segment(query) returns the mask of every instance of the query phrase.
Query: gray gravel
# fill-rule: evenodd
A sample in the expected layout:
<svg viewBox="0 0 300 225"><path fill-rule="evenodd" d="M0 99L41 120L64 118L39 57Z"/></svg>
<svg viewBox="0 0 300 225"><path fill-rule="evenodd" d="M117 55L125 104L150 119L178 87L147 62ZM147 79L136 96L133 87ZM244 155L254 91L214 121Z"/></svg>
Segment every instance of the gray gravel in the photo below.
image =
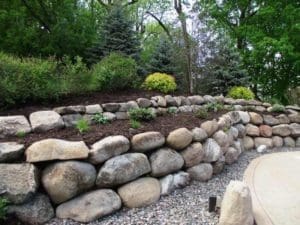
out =
<svg viewBox="0 0 300 225"><path fill-rule="evenodd" d="M147 207L136 209L123 209L113 215L105 217L91 223L87 225L164 225L216 225L218 222L218 215L215 213L208 213L208 200L209 196L222 196L230 180L242 180L244 172L251 160L263 154L255 151L249 151L243 153L237 162L230 166L226 166L222 173L213 177L208 183L192 182L192 184L182 189L177 190L170 195L161 198L159 202ZM69 220L53 219L46 225L79 225L80 223ZM285 148L270 150L264 154L267 154L271 152L300 150L300 148L297 149Z"/></svg>

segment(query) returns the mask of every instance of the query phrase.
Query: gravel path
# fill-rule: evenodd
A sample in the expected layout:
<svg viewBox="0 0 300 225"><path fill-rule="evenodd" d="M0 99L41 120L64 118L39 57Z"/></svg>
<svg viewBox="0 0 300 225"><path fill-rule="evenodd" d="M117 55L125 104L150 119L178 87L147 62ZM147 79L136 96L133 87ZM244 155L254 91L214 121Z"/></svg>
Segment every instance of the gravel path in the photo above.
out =
<svg viewBox="0 0 300 225"><path fill-rule="evenodd" d="M157 203L147 207L136 209L123 209L116 213L88 224L89 225L216 225L218 222L218 215L215 213L208 213L208 200L209 196L222 196L230 180L242 180L244 172L251 160L261 155L255 151L249 151L242 154L237 162L230 166L226 166L222 173L213 177L208 183L194 182L188 187L174 191L171 195L163 197ZM69 220L54 219L46 225L77 225L82 224ZM300 148L296 149L282 148L267 152L266 154L271 152L300 150Z"/></svg>

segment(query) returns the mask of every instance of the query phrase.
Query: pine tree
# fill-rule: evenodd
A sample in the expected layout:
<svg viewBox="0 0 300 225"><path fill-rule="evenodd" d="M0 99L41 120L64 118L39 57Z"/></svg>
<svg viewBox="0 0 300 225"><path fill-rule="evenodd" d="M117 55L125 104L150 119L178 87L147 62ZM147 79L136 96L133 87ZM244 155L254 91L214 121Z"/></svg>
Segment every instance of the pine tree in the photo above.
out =
<svg viewBox="0 0 300 225"><path fill-rule="evenodd" d="M171 74L169 75L174 75L175 71L175 66L173 61L174 53L172 45L168 39L164 37L161 37L155 48L154 52L149 63L148 68L149 73L159 72L164 73Z"/></svg>
<svg viewBox="0 0 300 225"><path fill-rule="evenodd" d="M87 50L86 56L88 64L93 64L98 62L104 57L108 55L113 52L120 52L124 54L133 58L138 61L139 60L140 46L140 42L138 38L137 32L133 31L133 23L129 19L124 11L123 7L116 6L110 10L103 22L100 38L97 44L93 47Z"/></svg>

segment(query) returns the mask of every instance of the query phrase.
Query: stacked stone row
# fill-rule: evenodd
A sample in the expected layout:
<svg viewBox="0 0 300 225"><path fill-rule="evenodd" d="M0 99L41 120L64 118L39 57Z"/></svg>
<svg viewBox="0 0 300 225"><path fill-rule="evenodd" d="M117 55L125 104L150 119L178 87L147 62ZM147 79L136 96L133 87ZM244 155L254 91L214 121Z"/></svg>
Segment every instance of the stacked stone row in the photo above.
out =
<svg viewBox="0 0 300 225"><path fill-rule="evenodd" d="M14 205L9 207L9 212L15 214L20 220L32 224L42 224L54 217L71 219L81 222L89 222L95 220L119 210L122 205L132 208L146 206L155 202L162 196L170 193L177 188L181 188L189 184L192 179L201 182L209 181L213 175L221 172L225 164L233 164L244 150L263 145L272 146L280 146L278 139L282 138L282 143L287 145L286 137L290 137L299 145L300 132L299 117L267 116L262 117L256 113L240 111L233 111L222 116L217 120L207 121L192 130L181 128L174 130L165 138L161 133L153 131L134 135L130 140L120 135L110 136L100 140L89 147L83 142L73 142L57 139L46 139L34 143L25 150L23 146L16 143L1 143L0 184L0 193ZM15 163L22 154L26 156L26 163Z"/></svg>
<svg viewBox="0 0 300 225"><path fill-rule="evenodd" d="M104 117L111 121L117 119L128 119L128 110L135 108L149 108L157 115L167 114L169 108L175 113L186 112L195 112L204 105L213 102L218 102L223 103L227 106L233 106L235 110L239 110L248 109L250 107L260 112L264 112L270 109L271 105L267 103L263 103L255 100L249 100L249 101L241 99L236 100L229 98L225 98L221 96L212 97L207 95L202 97L198 95L186 97L182 96L174 96L167 95L165 96L155 96L150 99L144 98L140 98L135 101L130 101L122 103L112 103L88 105L66 106L54 108L53 110L40 111L34 112L29 115L29 121L24 115L12 116L0 116L0 139L9 136L17 135L21 133L39 132L62 128L75 126L78 120L83 119L87 120L89 123L93 123L93 115L97 113L103 113ZM299 107L291 106L287 106L286 110L296 114L300 109Z"/></svg>

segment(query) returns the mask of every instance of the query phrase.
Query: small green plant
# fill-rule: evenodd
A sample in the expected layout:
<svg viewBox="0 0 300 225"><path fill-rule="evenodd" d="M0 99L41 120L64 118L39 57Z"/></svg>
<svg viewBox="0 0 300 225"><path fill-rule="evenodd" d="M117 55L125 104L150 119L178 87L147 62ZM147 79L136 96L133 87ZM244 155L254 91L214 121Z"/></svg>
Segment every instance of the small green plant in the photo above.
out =
<svg viewBox="0 0 300 225"><path fill-rule="evenodd" d="M255 98L255 96L254 94L249 88L240 86L236 86L234 87L233 87L229 90L228 95L230 97L236 99L241 99L250 100Z"/></svg>
<svg viewBox="0 0 300 225"><path fill-rule="evenodd" d="M141 127L141 123L139 121L135 120L132 120L131 118L130 123L131 128L136 129L140 128Z"/></svg>
<svg viewBox="0 0 300 225"><path fill-rule="evenodd" d="M140 121L149 121L154 119L155 118L155 114L150 110L152 109L144 108L137 108L133 109L130 109L128 113L131 120Z"/></svg>
<svg viewBox="0 0 300 225"><path fill-rule="evenodd" d="M8 200L2 197L0 197L0 221L6 219L7 210L8 202L9 204Z"/></svg>
<svg viewBox="0 0 300 225"><path fill-rule="evenodd" d="M175 107L169 107L168 109L168 113L171 114L175 114L177 110L177 108Z"/></svg>
<svg viewBox="0 0 300 225"><path fill-rule="evenodd" d="M84 119L81 119L77 121L76 126L76 127L80 133L84 133L88 131L90 128L88 121Z"/></svg>
<svg viewBox="0 0 300 225"><path fill-rule="evenodd" d="M285 107L282 105L278 104L274 104L271 108L271 112L284 112L285 111Z"/></svg>
<svg viewBox="0 0 300 225"><path fill-rule="evenodd" d="M109 122L108 118L103 115L103 113L97 113L93 116L92 120L96 122L98 124L107 124Z"/></svg>
<svg viewBox="0 0 300 225"><path fill-rule="evenodd" d="M172 76L164 73L154 73L147 76L147 77L142 86L144 88L148 90L154 90L159 91L165 93L169 93L175 91L177 87L175 80L176 79Z"/></svg>
<svg viewBox="0 0 300 225"><path fill-rule="evenodd" d="M208 116L208 112L206 108L201 108L196 111L196 116L201 119L206 119Z"/></svg>
<svg viewBox="0 0 300 225"><path fill-rule="evenodd" d="M23 131L18 131L16 134L17 137L20 138L24 138L26 135L27 134Z"/></svg>
<svg viewBox="0 0 300 225"><path fill-rule="evenodd" d="M223 109L224 109L224 105L220 103L216 102L211 102L207 104L206 107L207 111L210 112L217 112Z"/></svg>

